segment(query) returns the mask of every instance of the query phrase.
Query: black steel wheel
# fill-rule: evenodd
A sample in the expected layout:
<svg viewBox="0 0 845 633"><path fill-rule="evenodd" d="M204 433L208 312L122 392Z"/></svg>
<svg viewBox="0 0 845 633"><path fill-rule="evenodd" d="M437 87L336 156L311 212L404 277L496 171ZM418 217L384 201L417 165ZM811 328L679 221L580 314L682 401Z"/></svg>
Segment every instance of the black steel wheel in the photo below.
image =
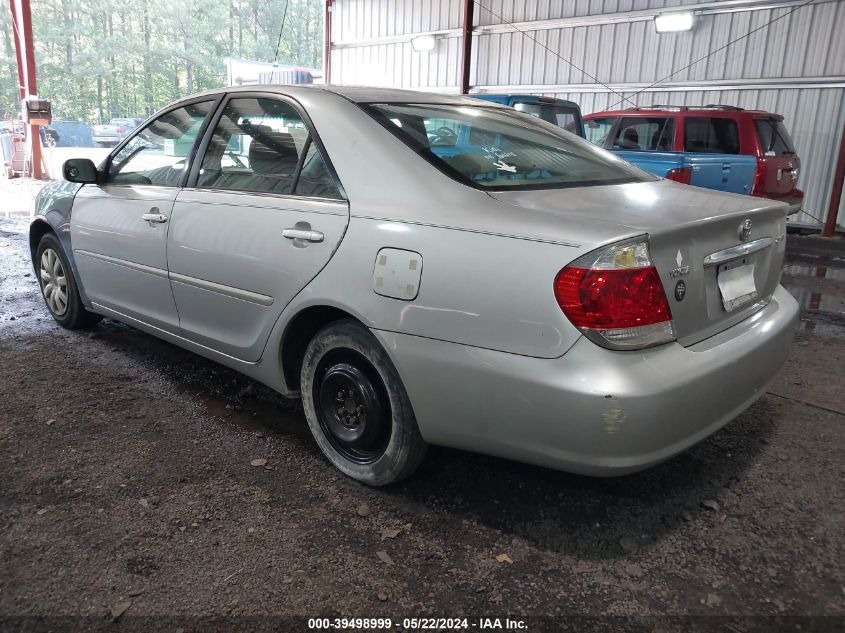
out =
<svg viewBox="0 0 845 633"><path fill-rule="evenodd" d="M314 404L321 427L338 452L350 460L361 464L372 463L382 455L390 439L391 423L391 411L389 399L383 384L372 366L365 358L351 351L340 351L323 358L317 370L318 387L314 395L317 400Z"/></svg>
<svg viewBox="0 0 845 633"><path fill-rule="evenodd" d="M302 398L307 420L318 445L330 461L345 474L370 485L386 485L411 475L424 457L426 445L419 432L410 402L396 370L378 341L365 327L356 321L344 320L330 324L316 335L306 350L301 376Z"/></svg>

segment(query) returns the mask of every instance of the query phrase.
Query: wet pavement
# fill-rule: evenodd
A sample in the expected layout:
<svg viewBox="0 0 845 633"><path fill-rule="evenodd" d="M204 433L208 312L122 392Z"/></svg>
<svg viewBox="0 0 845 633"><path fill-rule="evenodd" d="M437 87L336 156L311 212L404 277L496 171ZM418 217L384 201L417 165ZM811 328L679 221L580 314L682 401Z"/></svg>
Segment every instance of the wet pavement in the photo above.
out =
<svg viewBox="0 0 845 633"><path fill-rule="evenodd" d="M845 506L845 374L845 247L811 238L789 238L782 282L800 302L802 323L787 366L762 399L723 430L669 462L633 476L609 480L590 479L449 449L433 448L416 477L398 486L374 491L342 477L327 464L310 438L300 405L232 371L118 323L105 320L90 333L62 331L45 312L28 258L25 221L0 221L0 615L85 615L100 621L118 604L130 604L127 615L243 616L341 614L407 616L472 614L709 615L845 615L845 545L841 536ZM266 468L249 465L254 458L268 459ZM764 620L763 630L777 630L775 620Z"/></svg>

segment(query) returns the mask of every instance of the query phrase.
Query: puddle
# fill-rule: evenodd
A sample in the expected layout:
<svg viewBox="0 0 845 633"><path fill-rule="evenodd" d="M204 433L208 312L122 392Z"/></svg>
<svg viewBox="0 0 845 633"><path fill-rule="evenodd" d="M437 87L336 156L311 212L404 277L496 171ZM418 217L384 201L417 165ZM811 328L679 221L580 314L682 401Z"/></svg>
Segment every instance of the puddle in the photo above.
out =
<svg viewBox="0 0 845 633"><path fill-rule="evenodd" d="M291 403L286 404L263 398L244 399L241 404L227 403L225 398L207 391L181 386L180 391L187 393L200 401L208 414L225 422L247 431L308 439L311 435L302 410L295 410Z"/></svg>

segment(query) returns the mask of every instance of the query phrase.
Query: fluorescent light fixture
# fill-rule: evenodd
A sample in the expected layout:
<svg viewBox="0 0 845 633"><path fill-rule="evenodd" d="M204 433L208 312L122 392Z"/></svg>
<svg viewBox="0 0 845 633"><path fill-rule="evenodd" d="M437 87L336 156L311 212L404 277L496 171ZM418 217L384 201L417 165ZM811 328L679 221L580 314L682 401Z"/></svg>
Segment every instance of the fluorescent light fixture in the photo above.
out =
<svg viewBox="0 0 845 633"><path fill-rule="evenodd" d="M659 15L654 18L655 29L659 33L689 31L693 28L695 21L695 15L691 12L675 12Z"/></svg>
<svg viewBox="0 0 845 633"><path fill-rule="evenodd" d="M413 49L418 52L432 51L435 48L436 40L433 35L421 35L413 38L411 41Z"/></svg>

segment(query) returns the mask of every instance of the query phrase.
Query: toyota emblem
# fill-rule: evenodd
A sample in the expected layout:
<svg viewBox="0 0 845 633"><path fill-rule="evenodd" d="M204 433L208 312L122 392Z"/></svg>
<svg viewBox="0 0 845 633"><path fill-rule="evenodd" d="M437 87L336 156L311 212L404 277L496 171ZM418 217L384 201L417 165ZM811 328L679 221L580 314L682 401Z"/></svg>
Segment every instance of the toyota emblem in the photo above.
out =
<svg viewBox="0 0 845 633"><path fill-rule="evenodd" d="M740 224L738 233L741 241L745 241L748 240L751 234L752 227L752 223L750 219L746 219Z"/></svg>

